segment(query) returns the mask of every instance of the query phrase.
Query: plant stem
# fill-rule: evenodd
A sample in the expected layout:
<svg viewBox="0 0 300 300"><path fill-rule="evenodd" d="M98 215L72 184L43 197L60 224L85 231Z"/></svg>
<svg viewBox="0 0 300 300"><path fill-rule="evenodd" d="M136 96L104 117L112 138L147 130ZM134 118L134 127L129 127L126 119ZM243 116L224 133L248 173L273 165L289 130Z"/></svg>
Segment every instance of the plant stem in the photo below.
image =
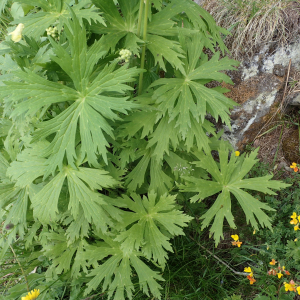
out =
<svg viewBox="0 0 300 300"><path fill-rule="evenodd" d="M145 44L143 46L141 60L141 69L144 69L145 63L146 44L147 32L148 19L149 5L149 0L145 0L145 7L144 22L143 35L143 39ZM142 92L143 82L143 73L140 73L139 82L139 88L138 92L139 96Z"/></svg>
<svg viewBox="0 0 300 300"><path fill-rule="evenodd" d="M20 262L18 259L16 254L14 250L11 245L9 246L18 264L19 265L23 275L24 276L27 288L28 293L29 291L29 287L27 278Z"/></svg>
<svg viewBox="0 0 300 300"><path fill-rule="evenodd" d="M245 272L240 272L236 271L232 268L226 263L214 254L209 250L207 249L198 242L190 235L190 238L199 246L204 250L207 252L216 259L224 265L235 274L237 275L248 276L249 274Z"/></svg>
<svg viewBox="0 0 300 300"><path fill-rule="evenodd" d="M141 27L142 19L143 15L144 1L145 0L140 0L139 14L138 21L137 32L137 36L140 37Z"/></svg>
<svg viewBox="0 0 300 300"><path fill-rule="evenodd" d="M78 0L75 0L75 5L78 4Z"/></svg>

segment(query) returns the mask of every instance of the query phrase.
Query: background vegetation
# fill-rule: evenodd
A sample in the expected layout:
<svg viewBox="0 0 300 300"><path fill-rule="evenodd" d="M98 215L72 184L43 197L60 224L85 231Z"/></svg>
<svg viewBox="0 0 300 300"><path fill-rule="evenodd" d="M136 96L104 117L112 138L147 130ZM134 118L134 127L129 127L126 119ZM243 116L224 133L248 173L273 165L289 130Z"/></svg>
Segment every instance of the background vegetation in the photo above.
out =
<svg viewBox="0 0 300 300"><path fill-rule="evenodd" d="M184 230L184 235L175 237L172 241L173 253L168 254L169 258L167 264L160 274L165 281L161 283L162 287L162 299L229 299L233 300L244 299L296 299L296 293L282 290L285 281L293 280L300 283L300 236L290 223L292 212L300 213L300 175L295 172L276 169L275 179L283 181L291 186L278 192L278 195L267 195L258 191L247 190L253 197L270 206L274 211L268 213L272 222L272 231L266 227L253 231L253 227L246 223L242 210L237 201L233 202L232 206L238 231L231 229L227 222L224 223L224 238L216 247L208 228L202 229L201 218L216 200L216 196L208 197L200 203L192 203L188 201L191 195L183 192L177 199L177 204L185 214L194 218ZM39 243L29 248L18 238L7 251L2 250L2 260L0 277L1 295L2 299L13 298L19 299L21 294L25 292L27 285L31 287L43 285L43 290L49 299L106 299L109 291L102 291L101 285L87 296L82 296L85 289L86 278L71 279L69 271L55 276L45 284L46 272L53 263L51 259L39 251L31 251L40 247ZM234 55L240 48L246 52L256 46L256 43L266 42L275 37L280 42L284 42L287 28L280 12L290 5L289 1L250 1L246 5L240 1L212 1L203 4L221 25L235 33L235 39L230 46ZM12 2L3 1L1 9L2 39L7 39L8 24L14 19L11 7ZM274 166L267 165L260 161L248 174L248 178L262 177L274 173ZM268 274L272 258L284 265L291 275L280 278ZM132 280L136 290L133 294L133 299L148 299L140 288L136 276ZM243 268L251 266L257 279L254 284L250 285ZM8 238L13 225L3 222L1 230L2 234L2 241ZM243 243L240 248L232 246L232 235L237 233ZM152 71L145 74L144 81L148 85L158 78L150 78L156 74ZM112 168L108 170L118 177L123 176ZM2 119L2 126L0 130L4 131L7 124ZM134 169L134 161L126 167ZM54 81L54 72L47 75ZM28 283L24 279L24 271L27 275ZM257 28L255 37L253 28ZM88 243L93 238L87 237ZM249 154L252 147L248 145Z"/></svg>

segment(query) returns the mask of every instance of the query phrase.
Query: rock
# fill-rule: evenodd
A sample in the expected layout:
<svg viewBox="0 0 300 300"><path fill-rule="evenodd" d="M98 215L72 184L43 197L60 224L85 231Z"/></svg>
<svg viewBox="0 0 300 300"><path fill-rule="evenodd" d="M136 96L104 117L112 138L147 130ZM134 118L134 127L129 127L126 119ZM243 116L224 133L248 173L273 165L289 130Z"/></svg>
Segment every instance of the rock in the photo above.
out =
<svg viewBox="0 0 300 300"><path fill-rule="evenodd" d="M285 102L289 105L297 106L300 106L300 92L297 92L293 93L287 96L285 101L287 101Z"/></svg>
<svg viewBox="0 0 300 300"><path fill-rule="evenodd" d="M300 70L300 41L292 44L288 44L279 48L271 53L270 52L271 45L263 47L259 54L255 55L250 63L247 61L243 62L241 65L243 72L243 79L245 80L251 77L256 76L262 73L273 73L278 76L285 76L278 74L283 74L283 69L286 69L288 66L291 58L293 68Z"/></svg>
<svg viewBox="0 0 300 300"><path fill-rule="evenodd" d="M266 47L250 61L246 60L240 64L238 73L241 78L236 78L227 72L235 84L233 87L229 85L222 85L232 91L225 95L230 98L242 106L233 109L231 113L232 123L232 127L231 131L227 126L224 126L225 131L223 138L231 142L234 148L241 150L259 134L266 122L277 111L276 101L282 101L282 96L278 93L284 86L286 78L285 78L290 60L292 61L290 72L297 72L300 68L300 40L299 42L281 47L271 53L270 49ZM289 95L285 100L287 104L300 106L300 92Z"/></svg>
<svg viewBox="0 0 300 300"><path fill-rule="evenodd" d="M283 66L279 64L275 64L273 70L273 74L280 77L284 77L285 75L286 67Z"/></svg>
<svg viewBox="0 0 300 300"><path fill-rule="evenodd" d="M265 121L265 116L269 114L272 106L274 105L277 93L282 87L284 82L274 74L266 73L249 78L232 87L223 84L224 87L231 88L231 91L225 95L241 105L234 108L231 112L231 131L227 126L223 126L225 131L223 137L224 139L229 141L235 149L241 149L248 143L252 141L252 140L261 129Z"/></svg>

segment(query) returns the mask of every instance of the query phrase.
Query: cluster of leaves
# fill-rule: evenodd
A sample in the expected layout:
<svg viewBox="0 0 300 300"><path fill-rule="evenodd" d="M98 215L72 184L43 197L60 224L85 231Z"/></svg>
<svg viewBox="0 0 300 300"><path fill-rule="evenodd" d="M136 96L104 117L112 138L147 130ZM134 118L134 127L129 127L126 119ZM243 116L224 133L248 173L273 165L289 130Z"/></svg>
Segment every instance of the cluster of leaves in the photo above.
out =
<svg viewBox="0 0 300 300"><path fill-rule="evenodd" d="M23 41L14 43L8 39L1 44L0 55L0 114L0 214L6 233L0 240L2 259L15 241L50 260L46 275L46 280L56 280L62 276L71 283L71 295L87 295L100 286L110 299L132 298L136 283L146 295L151 294L160 299L161 275L172 247L170 241L172 237L184 234L183 229L192 218L181 211L175 198L187 192L193 203L218 193L216 201L201 218L206 228L214 218L211 230L217 244L222 236L224 219L235 229L231 200L237 200L246 214L246 219L255 229L259 225L271 227L269 217L262 211L272 209L242 189L251 189L269 194L288 185L271 180L270 174L261 178L243 179L256 162L257 151L240 157L230 154L231 147L220 139L222 132L217 134L213 124L206 118L208 114L230 126L229 110L236 104L223 95L227 91L219 87L209 89L205 84L212 81L233 83L223 70L233 70L238 63L225 57L220 60L220 53L213 51L217 44L222 51L226 51L220 35L227 32L218 27L207 12L190 0L151 1L147 0L92 0L71 1L63 0L18 0L22 12L11 24L24 23ZM60 38L55 40L45 34L48 26L56 26ZM125 63L118 58L122 48L131 51L133 56ZM212 157L211 150L219 150L219 162ZM50 299L41 286L41 299ZM211 49L213 56L209 59L203 49Z"/></svg>

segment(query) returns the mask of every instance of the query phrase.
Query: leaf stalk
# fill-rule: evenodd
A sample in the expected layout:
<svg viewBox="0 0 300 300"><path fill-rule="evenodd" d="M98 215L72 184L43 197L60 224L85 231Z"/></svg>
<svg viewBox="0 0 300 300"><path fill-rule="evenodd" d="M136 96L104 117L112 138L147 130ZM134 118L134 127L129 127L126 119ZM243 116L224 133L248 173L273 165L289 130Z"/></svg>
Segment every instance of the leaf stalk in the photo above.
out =
<svg viewBox="0 0 300 300"><path fill-rule="evenodd" d="M149 9L149 0L145 0L145 7L144 19L143 38L145 44L144 44L142 49L141 64L141 69L144 69L145 63L146 44L147 32L148 19ZM139 80L139 87L138 92L139 96L142 92L143 84L143 73L140 73ZM144 2L144 0L141 0L141 3ZM140 19L139 20L140 22Z"/></svg>
<svg viewBox="0 0 300 300"><path fill-rule="evenodd" d="M139 14L138 21L137 32L137 36L140 37L141 27L142 20L143 16L144 0L140 0Z"/></svg>

